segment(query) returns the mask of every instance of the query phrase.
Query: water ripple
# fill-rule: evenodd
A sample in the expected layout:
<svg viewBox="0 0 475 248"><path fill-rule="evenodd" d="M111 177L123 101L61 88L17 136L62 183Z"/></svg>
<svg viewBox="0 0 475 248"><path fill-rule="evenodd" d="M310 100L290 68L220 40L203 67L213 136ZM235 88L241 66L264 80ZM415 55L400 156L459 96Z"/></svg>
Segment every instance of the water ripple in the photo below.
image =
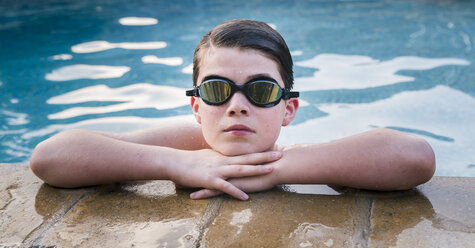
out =
<svg viewBox="0 0 475 248"><path fill-rule="evenodd" d="M135 50L152 49L158 49L165 48L168 43L160 41L154 42L132 42L112 43L105 41L92 41L89 42L78 44L71 47L71 50L75 53L91 53L103 51L116 48L129 49Z"/></svg>
<svg viewBox="0 0 475 248"><path fill-rule="evenodd" d="M160 58L157 57L153 55L150 55L142 57L142 62L145 63L151 63L162 64L172 66L178 66L182 64L183 63L183 59L179 57Z"/></svg>
<svg viewBox="0 0 475 248"><path fill-rule="evenodd" d="M98 65L94 65L76 64L78 65L65 66L58 69L54 70L50 73L46 74L45 79L52 81L65 81L81 79L96 79L115 78L119 78L121 77L130 70L130 67L124 66L114 66Z"/></svg>
<svg viewBox="0 0 475 248"><path fill-rule="evenodd" d="M55 114L48 115L48 119L65 119L90 114L97 114L115 112L126 110L135 109L154 108L159 110L175 108L187 105L188 100L184 93L186 89L168 86L162 86L140 83L117 88L110 88L105 85L97 85L84 88L61 95L53 97L47 100L47 104L68 104L81 103L95 101L99 101L108 102L113 101L121 103L106 106L88 107L76 107L70 108Z"/></svg>
<svg viewBox="0 0 475 248"><path fill-rule="evenodd" d="M158 23L158 20L154 18L138 17L123 17L125 18L120 18L119 21L120 24L126 26L139 26L154 25Z"/></svg>
<svg viewBox="0 0 475 248"><path fill-rule="evenodd" d="M453 58L425 58L410 56L397 57L391 60L385 61L380 61L367 56L353 55L327 54L320 54L309 60L301 61L294 63L299 66L318 69L312 77L306 77L296 78L295 83L296 90L303 91L328 90L331 89L362 89L387 85L403 82L415 81L413 77L406 76L395 74L400 70L427 70L446 65L457 65L466 66L470 64L468 60Z"/></svg>

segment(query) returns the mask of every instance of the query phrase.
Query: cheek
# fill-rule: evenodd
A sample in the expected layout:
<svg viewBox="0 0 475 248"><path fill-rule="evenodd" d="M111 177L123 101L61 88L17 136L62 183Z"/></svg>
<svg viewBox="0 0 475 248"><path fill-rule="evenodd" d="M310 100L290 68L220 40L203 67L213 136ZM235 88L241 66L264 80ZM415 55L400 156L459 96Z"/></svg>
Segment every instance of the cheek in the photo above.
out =
<svg viewBox="0 0 475 248"><path fill-rule="evenodd" d="M261 120L260 118L260 123L264 123L263 127L265 131L266 129L267 136L277 138L280 132L280 130L282 125L284 113L280 108L275 108L277 109L272 109L264 114L263 114Z"/></svg>
<svg viewBox="0 0 475 248"><path fill-rule="evenodd" d="M213 125L217 124L218 118L219 115L220 117L220 112L218 109L220 108L214 108L204 107L203 109L202 107L200 112L203 124L208 125Z"/></svg>
<svg viewBox="0 0 475 248"><path fill-rule="evenodd" d="M220 116L223 114L221 109L216 107L210 108L209 106L205 106L200 109L201 123L202 131L205 136L205 139L210 139L216 129L219 125Z"/></svg>

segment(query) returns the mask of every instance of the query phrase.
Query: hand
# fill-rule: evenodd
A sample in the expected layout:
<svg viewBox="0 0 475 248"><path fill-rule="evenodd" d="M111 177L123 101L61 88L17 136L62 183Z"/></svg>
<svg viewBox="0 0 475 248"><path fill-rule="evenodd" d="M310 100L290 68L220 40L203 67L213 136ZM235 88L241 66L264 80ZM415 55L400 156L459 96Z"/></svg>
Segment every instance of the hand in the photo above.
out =
<svg viewBox="0 0 475 248"><path fill-rule="evenodd" d="M255 192L264 191L270 189L279 184L283 184L281 176L285 176L285 168L298 162L302 156L297 152L293 151L295 147L292 146L284 148L281 152L283 157L268 164L269 165L273 166L274 170L270 173L261 175L245 177L236 178L232 178L227 181L245 192ZM201 199L208 198L222 194L223 192L216 190L206 188L195 192L189 196L193 199Z"/></svg>
<svg viewBox="0 0 475 248"><path fill-rule="evenodd" d="M241 190L245 192L255 192L264 191L272 188L276 185L280 184L279 180L279 173L280 169L286 165L291 164L292 159L297 159L287 154L284 158L281 158L270 163L268 165L272 166L275 169L270 173L253 176L234 178L229 179L228 182ZM195 192L189 196L193 199L201 199L208 198L222 194L223 192L218 190L206 188Z"/></svg>
<svg viewBox="0 0 475 248"><path fill-rule="evenodd" d="M264 191L273 188L276 184L274 178L275 178L274 173L269 173L267 174L258 176L254 176L237 178L233 178L227 181L244 192L255 192ZM193 199L201 199L208 198L222 194L223 192L218 190L208 189L207 188L194 192L189 196Z"/></svg>
<svg viewBox="0 0 475 248"><path fill-rule="evenodd" d="M209 149L195 151L182 151L187 153L182 156L183 159L172 168L170 174L170 179L177 184L187 187L202 187L206 189L213 190L226 193L236 198L243 200L248 200L247 194L226 180L230 178L234 179L238 178L260 176L273 172L273 165L263 165L277 160L281 158L282 152L267 152L228 157Z"/></svg>

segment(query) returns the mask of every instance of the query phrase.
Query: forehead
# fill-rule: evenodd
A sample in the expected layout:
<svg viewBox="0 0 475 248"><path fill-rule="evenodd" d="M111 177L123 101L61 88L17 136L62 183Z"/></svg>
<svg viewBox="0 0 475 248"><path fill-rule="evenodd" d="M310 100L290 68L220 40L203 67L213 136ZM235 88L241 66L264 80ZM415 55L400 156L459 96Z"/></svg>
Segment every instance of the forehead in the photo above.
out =
<svg viewBox="0 0 475 248"><path fill-rule="evenodd" d="M219 47L221 48L210 47L203 54L200 64L200 70L197 81L198 86L204 78L211 75L218 75L229 79L233 81L237 84L243 84L255 75L261 75L265 74L274 79L283 87L284 85L278 69L278 64L273 60L266 56L260 51L251 49L229 48Z"/></svg>

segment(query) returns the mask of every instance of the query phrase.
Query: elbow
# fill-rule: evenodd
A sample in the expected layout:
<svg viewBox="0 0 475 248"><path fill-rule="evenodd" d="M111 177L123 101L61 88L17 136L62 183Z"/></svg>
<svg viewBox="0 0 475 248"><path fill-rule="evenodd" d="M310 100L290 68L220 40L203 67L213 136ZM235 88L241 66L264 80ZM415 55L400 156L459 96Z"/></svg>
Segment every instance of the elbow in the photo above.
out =
<svg viewBox="0 0 475 248"><path fill-rule="evenodd" d="M406 164L405 171L408 173L402 173L406 175L406 185L402 188L409 189L425 183L429 181L433 176L435 172L436 168L436 163L434 151L427 141L421 138L413 137L412 141L408 147L410 150L406 154Z"/></svg>
<svg viewBox="0 0 475 248"><path fill-rule="evenodd" d="M417 152L416 156L417 158L415 163L417 168L417 173L419 176L420 184L424 183L430 180L433 176L435 172L436 168L436 163L434 151L427 141L420 139L417 145Z"/></svg>
<svg viewBox="0 0 475 248"><path fill-rule="evenodd" d="M50 169L50 161L49 154L48 150L49 150L46 143L48 141L43 141L36 146L30 158L30 168L35 175L44 181L46 181L48 172Z"/></svg>
<svg viewBox="0 0 475 248"><path fill-rule="evenodd" d="M68 158L67 154L65 154L64 149L71 140L77 139L81 133L75 130L68 130L60 133L38 144L34 149L30 158L30 169L36 176L44 181L44 182L53 186L63 187L67 187L67 182L64 182L61 176L64 172L65 167L64 166Z"/></svg>
<svg viewBox="0 0 475 248"><path fill-rule="evenodd" d="M55 187L70 188L70 186L63 180L62 180L59 166L60 166L59 160L56 156L53 151L54 147L47 140L38 144L35 148L30 158L30 168L33 173L45 183Z"/></svg>
<svg viewBox="0 0 475 248"><path fill-rule="evenodd" d="M409 134L393 130L380 130L380 132L387 135L381 135L386 139L396 141L390 145L389 150L398 150L395 160L399 167L398 172L399 170L399 182L395 189L402 190L413 188L421 184L428 182L434 175L436 168L436 161L434 152L431 146L425 139Z"/></svg>

